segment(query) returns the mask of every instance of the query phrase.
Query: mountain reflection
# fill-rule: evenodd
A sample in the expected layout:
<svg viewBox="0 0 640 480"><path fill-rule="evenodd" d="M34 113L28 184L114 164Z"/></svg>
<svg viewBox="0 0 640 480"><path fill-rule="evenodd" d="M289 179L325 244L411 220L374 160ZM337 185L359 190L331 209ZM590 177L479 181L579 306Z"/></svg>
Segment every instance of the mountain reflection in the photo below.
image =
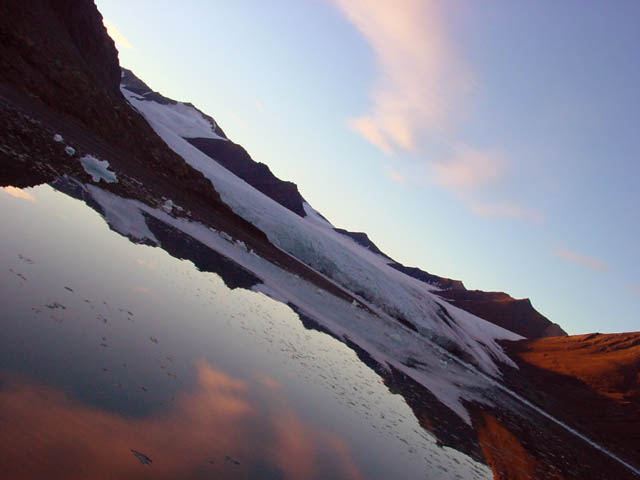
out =
<svg viewBox="0 0 640 480"><path fill-rule="evenodd" d="M24 379L5 375L0 392L0 461L5 479L47 478L52 479L85 478L254 478L287 479L337 478L362 479L345 440L300 418L289 405L279 385L261 376L255 384L231 376L205 362L197 364L197 385L192 391L176 397L171 408L164 412L145 419L130 418L95 407L77 402L60 390ZM153 461L146 466L131 450L144 454Z"/></svg>

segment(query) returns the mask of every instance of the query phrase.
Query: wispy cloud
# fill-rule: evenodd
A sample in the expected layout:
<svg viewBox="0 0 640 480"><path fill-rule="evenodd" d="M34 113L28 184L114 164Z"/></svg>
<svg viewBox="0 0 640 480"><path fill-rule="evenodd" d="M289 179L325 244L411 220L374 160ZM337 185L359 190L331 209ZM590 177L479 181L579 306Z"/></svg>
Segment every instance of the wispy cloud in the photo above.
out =
<svg viewBox="0 0 640 480"><path fill-rule="evenodd" d="M504 202L498 202L494 203L486 202L480 202L471 200L466 203L472 211L477 215L481 217L496 218L509 218L522 220L526 220L534 222L542 222L544 217L541 212L534 209L526 208L514 203Z"/></svg>
<svg viewBox="0 0 640 480"><path fill-rule="evenodd" d="M393 169L388 169L387 172L388 175L391 179L400 184L405 185L409 182L406 176L402 173L397 170Z"/></svg>
<svg viewBox="0 0 640 480"><path fill-rule="evenodd" d="M18 188L11 186L5 187L0 187L0 191L2 191L13 197L33 202L37 202L36 201L35 197L26 190Z"/></svg>
<svg viewBox="0 0 640 480"><path fill-rule="evenodd" d="M597 272L602 272L610 270L611 268L608 264L601 260L581 253L564 248L559 248L554 251L556 256L565 261L583 266Z"/></svg>
<svg viewBox="0 0 640 480"><path fill-rule="evenodd" d="M407 166L397 165L387 171L390 177L401 184L437 185L453 194L475 214L484 217L498 217L538 221L542 215L517 204L512 200L489 203L478 198L484 198L482 189L504 181L510 165L506 154L499 149L477 148L455 137L455 123L463 117L468 97L475 80L470 67L457 50L447 31L441 4L432 0L329 0L362 35L373 52L377 72L370 91L371 105L368 112L349 121L350 127L367 141L390 155L406 152L422 159L421 165L412 165L413 172L406 172ZM424 153L427 148L440 154Z"/></svg>
<svg viewBox="0 0 640 480"><path fill-rule="evenodd" d="M441 126L456 110L455 105L461 99L470 83L468 70L455 52L447 36L434 2L426 0L330 0L362 34L372 49L378 69L378 76L371 90L372 107L369 112L350 121L351 127L370 142L386 152L391 153L398 149L415 150L422 132Z"/></svg>
<svg viewBox="0 0 640 480"><path fill-rule="evenodd" d="M500 153L493 151L483 151L467 147L459 148L450 159L433 164L433 181L442 186L458 191L467 191L487 184L496 181L501 178L506 167L507 163L505 159Z"/></svg>
<svg viewBox="0 0 640 480"><path fill-rule="evenodd" d="M134 50L133 46L128 40L115 26L105 19L104 18L103 22L108 34L115 42L118 46L124 49L130 50Z"/></svg>

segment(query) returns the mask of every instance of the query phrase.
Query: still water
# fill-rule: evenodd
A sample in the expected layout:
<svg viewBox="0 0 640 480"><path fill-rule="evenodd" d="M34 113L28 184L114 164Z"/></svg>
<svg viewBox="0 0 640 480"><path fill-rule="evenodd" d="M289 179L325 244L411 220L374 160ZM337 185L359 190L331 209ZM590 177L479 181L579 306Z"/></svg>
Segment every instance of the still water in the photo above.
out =
<svg viewBox="0 0 640 480"><path fill-rule="evenodd" d="M227 287L219 274L198 270L193 263L170 256L165 250L135 243L111 230L100 215L83 203L46 185L23 190L0 188L0 221L3 229L0 250L0 463L5 478L166 478L336 479L493 478L488 467L453 449L438 444L420 425L402 397L390 393L380 378L344 344L320 332L306 329L291 308L249 289Z"/></svg>

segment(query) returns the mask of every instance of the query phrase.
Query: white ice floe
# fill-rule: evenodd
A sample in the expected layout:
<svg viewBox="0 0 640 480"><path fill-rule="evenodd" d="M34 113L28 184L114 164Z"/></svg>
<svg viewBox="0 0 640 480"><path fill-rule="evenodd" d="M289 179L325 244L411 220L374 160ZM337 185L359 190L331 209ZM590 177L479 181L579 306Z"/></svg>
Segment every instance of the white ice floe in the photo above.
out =
<svg viewBox="0 0 640 480"><path fill-rule="evenodd" d="M76 150L72 147L70 146L66 146L65 149L64 149L68 156L74 156L76 152Z"/></svg>
<svg viewBox="0 0 640 480"><path fill-rule="evenodd" d="M103 180L107 183L114 183L118 182L116 174L108 169L110 165L108 161L102 161L90 155L86 155L79 159L86 173L90 175L95 183Z"/></svg>
<svg viewBox="0 0 640 480"><path fill-rule="evenodd" d="M63 137L61 135L56 133L53 138L54 141L58 143L64 142L62 141L64 140Z"/></svg>

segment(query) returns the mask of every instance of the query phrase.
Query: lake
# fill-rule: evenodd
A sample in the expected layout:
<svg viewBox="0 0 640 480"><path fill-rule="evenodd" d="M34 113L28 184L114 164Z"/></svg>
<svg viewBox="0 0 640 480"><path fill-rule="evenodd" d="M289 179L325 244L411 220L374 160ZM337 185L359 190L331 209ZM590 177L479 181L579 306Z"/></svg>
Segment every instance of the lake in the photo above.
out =
<svg viewBox="0 0 640 480"><path fill-rule="evenodd" d="M63 181L56 188L46 185L21 190L11 187L0 189L0 218L3 228L0 256L1 305L0 374L0 464L8 478L99 478L404 479L471 479L494 478L490 468L468 455L443 444L422 426L402 395L392 393L390 387L345 344L309 326L288 306L250 289L259 281L227 259L165 225L153 225L154 234L164 232L163 249L135 242L111 230L99 213L69 194L73 186Z"/></svg>

